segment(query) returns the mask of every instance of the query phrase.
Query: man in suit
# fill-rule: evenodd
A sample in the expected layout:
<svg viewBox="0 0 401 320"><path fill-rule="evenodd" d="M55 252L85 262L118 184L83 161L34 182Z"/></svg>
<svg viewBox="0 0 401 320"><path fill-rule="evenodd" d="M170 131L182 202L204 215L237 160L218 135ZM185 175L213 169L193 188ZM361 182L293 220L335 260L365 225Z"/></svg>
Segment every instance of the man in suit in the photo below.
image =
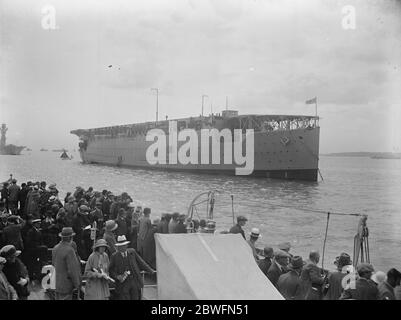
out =
<svg viewBox="0 0 401 320"><path fill-rule="evenodd" d="M309 253L309 259L303 269L301 274L301 278L303 282L304 287L304 291L306 295L305 300L321 300L323 293L323 285L325 281L325 277L322 273L322 269L318 267L318 263L320 259L320 255L318 251L314 250Z"/></svg>
<svg viewBox="0 0 401 320"><path fill-rule="evenodd" d="M272 259L274 255L274 252L272 247L266 246L263 251L263 253L264 259L261 259L257 262L259 267L263 273L267 276L267 273L272 263Z"/></svg>
<svg viewBox="0 0 401 320"><path fill-rule="evenodd" d="M300 276L302 269L305 263L300 256L295 256L291 258L291 262L288 267L289 271L281 275L280 276L277 283L277 288L286 300L304 300L303 288L302 283Z"/></svg>
<svg viewBox="0 0 401 320"><path fill-rule="evenodd" d="M18 198L20 190L20 188L17 184L17 180L16 179L12 179L11 184L8 188L9 192L9 199L8 197L9 204L9 208L12 214L18 215Z"/></svg>
<svg viewBox="0 0 401 320"><path fill-rule="evenodd" d="M60 243L55 246L52 252L52 263L55 268L56 276L56 300L72 300L73 292L76 288L79 291L81 283L81 271L79 262L72 244L74 234L71 227L65 227L59 235L61 239Z"/></svg>
<svg viewBox="0 0 401 320"><path fill-rule="evenodd" d="M141 276L140 269L145 270L153 274L153 273L157 272L150 267L149 267L143 259L138 255L134 249L128 247L129 242L124 235L117 237L117 244L116 242L117 251L110 258L109 274L116 282L116 286L115 293L118 300L141 300L141 290L144 284Z"/></svg>
<svg viewBox="0 0 401 320"><path fill-rule="evenodd" d="M289 256L286 252L281 250L277 250L274 254L274 258L272 263L267 273L267 276L272 284L277 288L277 283L279 278L282 274L286 272L286 269L289 262Z"/></svg>

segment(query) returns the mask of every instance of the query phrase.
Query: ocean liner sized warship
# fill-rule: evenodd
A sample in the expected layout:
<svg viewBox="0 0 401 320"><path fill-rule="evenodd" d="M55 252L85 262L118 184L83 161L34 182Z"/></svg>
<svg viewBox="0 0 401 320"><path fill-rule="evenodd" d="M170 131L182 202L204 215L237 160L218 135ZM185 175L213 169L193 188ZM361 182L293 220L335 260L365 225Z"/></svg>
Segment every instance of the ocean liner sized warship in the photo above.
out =
<svg viewBox="0 0 401 320"><path fill-rule="evenodd" d="M246 137L246 129L254 129L254 168L251 175L259 177L300 180L317 181L318 176L319 148L319 118L315 116L291 115L239 115L237 111L231 110L225 110L220 114L212 114L208 116L193 117L173 120L177 123L178 131L185 129L194 129L197 133L202 129L215 129L219 130L228 129L232 132L237 129L241 129L243 134L243 144ZM80 155L84 163L90 163L143 168L219 174L235 174L236 165L223 163L224 148L224 140L220 138L220 163L203 164L203 162L185 164L177 163L151 164L147 161L146 152L148 147L154 143L146 139L147 132L152 129L162 129L168 139L170 121L166 120L89 129L79 129L70 131L80 138L79 147ZM201 157L201 143L198 143L198 157ZM178 142L178 148L186 142ZM166 153L170 152L168 144Z"/></svg>
<svg viewBox="0 0 401 320"><path fill-rule="evenodd" d="M11 144L6 145L6 133L8 130L7 126L3 123L0 130L1 131L0 148L0 155L19 155L21 152L25 147L26 146L18 146Z"/></svg>

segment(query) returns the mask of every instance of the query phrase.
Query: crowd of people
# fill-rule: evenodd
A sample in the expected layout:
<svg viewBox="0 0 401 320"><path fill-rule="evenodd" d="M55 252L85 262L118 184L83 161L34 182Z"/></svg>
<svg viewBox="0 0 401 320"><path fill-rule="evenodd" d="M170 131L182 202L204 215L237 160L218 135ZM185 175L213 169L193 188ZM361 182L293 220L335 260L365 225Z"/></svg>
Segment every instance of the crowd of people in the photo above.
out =
<svg viewBox="0 0 401 320"><path fill-rule="evenodd" d="M343 252L335 259L334 264L337 270L330 272L318 266L320 255L318 251L311 251L306 262L301 256L290 253L291 245L288 241L278 245L276 250L269 246L265 246L262 250L256 247L256 243L260 236L259 228L252 228L251 232L247 241L251 248L256 262L261 270L287 301L288 300L401 300L401 274L395 267L388 270L387 274L381 271L375 272L373 266L368 263L359 263L355 271L349 254ZM236 225L231 228L230 233L240 233L246 239L245 232L242 227L246 225L247 219L242 216L238 216Z"/></svg>
<svg viewBox="0 0 401 320"><path fill-rule="evenodd" d="M85 278L84 299L93 300L117 299L122 300L141 300L144 283L143 272L155 276L156 262L155 233L215 232L215 222L203 220L188 220L185 214L165 213L158 219L150 220L151 209L135 205L132 198L125 192L116 196L110 190L96 191L91 187L85 189L79 186L72 192L68 192L61 200L55 183L49 185L44 181L23 183L19 186L16 179L11 179L1 188L0 214L0 299L27 299L34 284L42 279L42 266L52 264L55 270L55 292L57 300L79 299L83 280ZM237 216L237 223L228 232L241 234L250 246L257 265L285 299L313 300L360 299L396 299L401 277L400 272L393 268L386 273L374 271L372 265L365 263L359 264L355 276L349 254L343 253L336 259L337 272L329 272L318 266L320 256L318 251L312 251L307 262L300 256L290 254L291 243L281 243L276 250L268 246L261 250L256 245L261 233L253 227L248 239L243 228L248 220L244 216Z"/></svg>

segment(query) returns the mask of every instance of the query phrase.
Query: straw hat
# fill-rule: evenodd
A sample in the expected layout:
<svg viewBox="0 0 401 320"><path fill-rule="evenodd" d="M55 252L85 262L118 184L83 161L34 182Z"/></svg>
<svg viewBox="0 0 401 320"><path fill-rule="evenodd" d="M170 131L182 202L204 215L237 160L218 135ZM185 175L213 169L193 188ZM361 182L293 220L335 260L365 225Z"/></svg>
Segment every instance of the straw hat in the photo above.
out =
<svg viewBox="0 0 401 320"><path fill-rule="evenodd" d="M250 231L250 235L251 237L255 237L257 238L262 237L260 234L260 230L257 228L252 228L251 233Z"/></svg>
<svg viewBox="0 0 401 320"><path fill-rule="evenodd" d="M0 252L0 256L6 258L14 256L18 257L21 253L21 251L16 249L14 245L7 245L2 248L1 248Z"/></svg>

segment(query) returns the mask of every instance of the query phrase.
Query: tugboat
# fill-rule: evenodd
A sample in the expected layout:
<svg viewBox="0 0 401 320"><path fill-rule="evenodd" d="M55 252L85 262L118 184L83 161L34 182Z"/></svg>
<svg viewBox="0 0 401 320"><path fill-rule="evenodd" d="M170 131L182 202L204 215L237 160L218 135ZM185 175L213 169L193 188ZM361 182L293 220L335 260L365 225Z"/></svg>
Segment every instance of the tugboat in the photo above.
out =
<svg viewBox="0 0 401 320"><path fill-rule="evenodd" d="M8 130L7 126L3 123L0 130L1 130L0 149L0 155L20 155L21 151L26 147L24 146L18 146L11 144L6 145L6 133Z"/></svg>
<svg viewBox="0 0 401 320"><path fill-rule="evenodd" d="M71 160L72 158L73 157L69 157L67 154L66 150L63 150L63 152L61 156L59 157L63 160Z"/></svg>

